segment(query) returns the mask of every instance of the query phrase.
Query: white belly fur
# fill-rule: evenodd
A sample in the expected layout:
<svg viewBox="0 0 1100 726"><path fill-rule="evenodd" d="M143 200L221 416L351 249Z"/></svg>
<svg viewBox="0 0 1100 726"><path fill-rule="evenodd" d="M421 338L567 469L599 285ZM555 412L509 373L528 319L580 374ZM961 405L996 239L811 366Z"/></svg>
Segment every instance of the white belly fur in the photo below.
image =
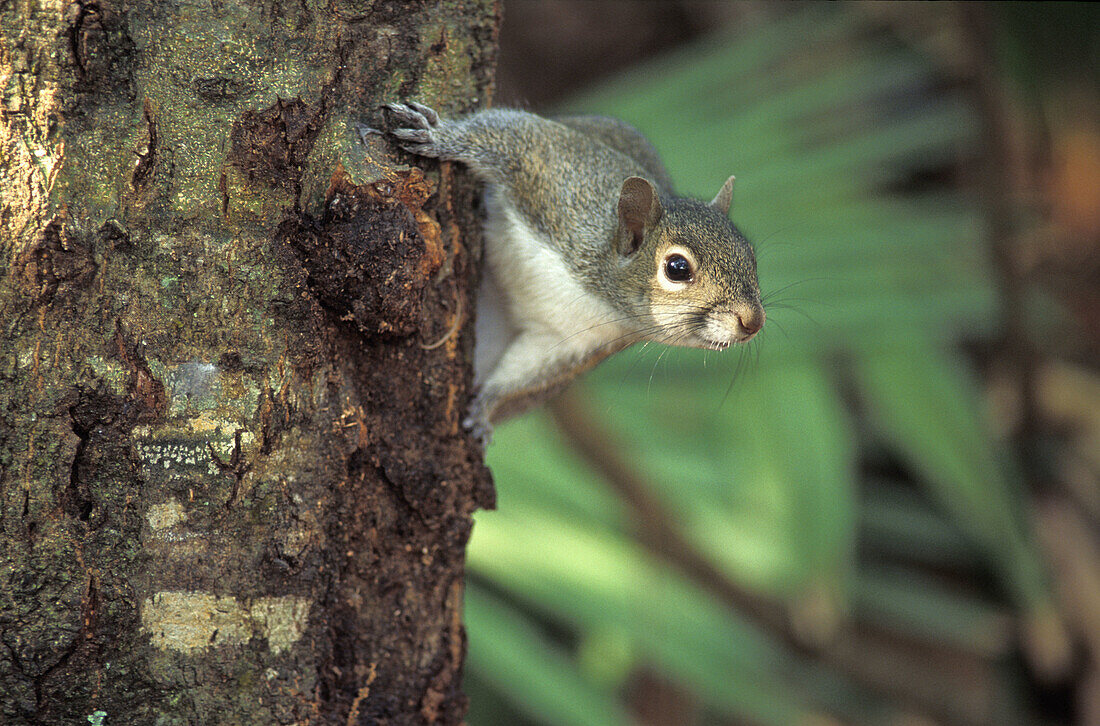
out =
<svg viewBox="0 0 1100 726"><path fill-rule="evenodd" d="M582 357L604 344L625 335L628 329L615 321L622 316L609 305L596 297L578 282L550 243L542 241L536 232L529 228L510 205L500 203L501 192L492 185L485 192L487 215L484 240L486 268L479 291L476 332L475 379L479 384L488 377L508 346L523 329L544 333L558 341L553 355L572 353Z"/></svg>

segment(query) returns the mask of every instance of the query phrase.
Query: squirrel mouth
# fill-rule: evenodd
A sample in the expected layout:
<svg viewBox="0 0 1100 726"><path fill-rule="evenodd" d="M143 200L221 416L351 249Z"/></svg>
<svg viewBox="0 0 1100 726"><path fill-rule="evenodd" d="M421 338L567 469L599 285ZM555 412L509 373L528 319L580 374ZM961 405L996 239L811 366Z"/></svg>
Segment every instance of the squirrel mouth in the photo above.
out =
<svg viewBox="0 0 1100 726"><path fill-rule="evenodd" d="M729 348L731 344L729 341L721 342L709 341L708 339L707 343L707 347L713 350L719 351L723 351Z"/></svg>

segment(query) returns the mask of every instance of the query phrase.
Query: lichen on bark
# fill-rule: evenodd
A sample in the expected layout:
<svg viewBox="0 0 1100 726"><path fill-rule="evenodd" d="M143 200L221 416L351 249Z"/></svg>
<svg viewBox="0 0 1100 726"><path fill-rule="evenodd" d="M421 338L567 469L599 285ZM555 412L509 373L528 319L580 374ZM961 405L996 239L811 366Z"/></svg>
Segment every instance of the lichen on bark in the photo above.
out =
<svg viewBox="0 0 1100 726"><path fill-rule="evenodd" d="M83 723L99 712L104 724L457 723L463 718L461 596L464 547L475 507L492 505L491 482L460 422L468 394L469 296L478 254L471 181L450 166L417 169L378 139L360 141L353 124L376 121L377 104L409 95L455 113L487 103L500 12L493 2L147 3L102 1L70 3L32 2L0 5L0 534L0 723Z"/></svg>

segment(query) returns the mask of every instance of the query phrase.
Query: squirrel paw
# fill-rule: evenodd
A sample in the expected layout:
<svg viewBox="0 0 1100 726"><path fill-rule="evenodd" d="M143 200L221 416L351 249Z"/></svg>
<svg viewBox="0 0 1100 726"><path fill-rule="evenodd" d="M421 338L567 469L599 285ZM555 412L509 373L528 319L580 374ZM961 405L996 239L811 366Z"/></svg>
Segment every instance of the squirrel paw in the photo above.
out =
<svg viewBox="0 0 1100 726"><path fill-rule="evenodd" d="M433 157L441 156L435 132L441 122L438 114L431 108L415 102L403 103L390 103L383 106L389 113L388 124L388 133L406 151L422 156Z"/></svg>
<svg viewBox="0 0 1100 726"><path fill-rule="evenodd" d="M487 421L474 419L472 416L463 420L463 426L478 443L483 451L488 447L492 440L493 428Z"/></svg>
<svg viewBox="0 0 1100 726"><path fill-rule="evenodd" d="M471 405L467 417L463 420L462 425L479 443L483 451L488 447L492 440L493 428L479 396Z"/></svg>

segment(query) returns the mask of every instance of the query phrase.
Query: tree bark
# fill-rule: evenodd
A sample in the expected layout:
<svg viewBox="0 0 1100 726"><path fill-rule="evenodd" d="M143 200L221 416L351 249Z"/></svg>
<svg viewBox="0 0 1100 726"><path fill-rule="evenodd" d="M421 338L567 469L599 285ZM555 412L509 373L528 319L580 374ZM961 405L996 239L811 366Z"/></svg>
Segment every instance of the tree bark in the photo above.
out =
<svg viewBox="0 0 1100 726"><path fill-rule="evenodd" d="M378 103L412 96L453 114L485 104L490 88L500 11L492 0L165 2L11 0L0 3L0 623L0 722L7 724L293 724L460 723L466 707L460 688L465 643L461 617L464 552L474 508L493 506L492 482L460 424L468 396L471 288L480 249L472 213L475 189L459 168L433 166L425 174L376 135L360 140L353 123L379 124Z"/></svg>

